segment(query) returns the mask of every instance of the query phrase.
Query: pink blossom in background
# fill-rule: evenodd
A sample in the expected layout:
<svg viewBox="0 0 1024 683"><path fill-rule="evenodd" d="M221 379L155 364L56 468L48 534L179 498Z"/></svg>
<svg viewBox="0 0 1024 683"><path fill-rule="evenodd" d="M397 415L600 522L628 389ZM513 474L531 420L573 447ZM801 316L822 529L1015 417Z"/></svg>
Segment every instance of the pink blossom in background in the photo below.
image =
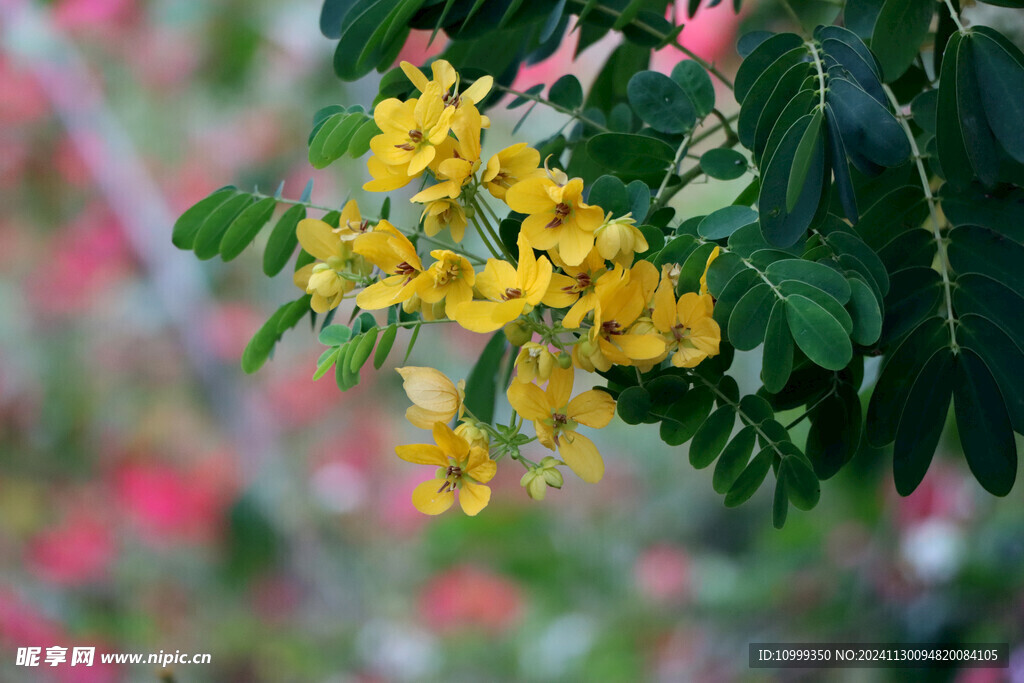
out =
<svg viewBox="0 0 1024 683"><path fill-rule="evenodd" d="M973 514L973 500L972 487L977 486L966 472L956 469L945 463L935 462L918 487L910 496L904 497L898 495L891 485L885 485L884 493L900 527L905 528L930 519L939 519L953 521L967 520Z"/></svg>
<svg viewBox="0 0 1024 683"><path fill-rule="evenodd" d="M105 288L119 281L129 270L131 263L130 253L122 233L113 216L102 204L94 203L86 208L59 233L51 236L47 259L29 276L26 286L34 305L47 313L58 314L74 313L89 305L93 298Z"/></svg>
<svg viewBox="0 0 1024 683"><path fill-rule="evenodd" d="M742 15L750 11L753 4L750 0L744 3L742 11L738 16L733 10L732 3L726 0L714 7L701 7L692 19L687 17L687 0L678 0L676 4L677 22L686 25L679 36L680 43L703 59L714 64L718 62L738 57L735 51L736 35ZM651 69L668 73L679 60L686 59L687 55L674 46L669 46L653 53Z"/></svg>
<svg viewBox="0 0 1024 683"><path fill-rule="evenodd" d="M688 596L690 589L688 556L683 548L662 544L650 547L641 553L634 563L634 580L639 591L652 602L677 602Z"/></svg>
<svg viewBox="0 0 1024 683"><path fill-rule="evenodd" d="M27 550L27 560L39 577L51 583L67 586L77 586L105 579L117 553L113 535L109 521L101 518L94 512L80 509L70 512L57 524L39 533L30 540Z"/></svg>
<svg viewBox="0 0 1024 683"><path fill-rule="evenodd" d="M264 386L266 401L270 409L277 417L279 424L287 428L297 428L321 421L343 404L355 406L366 400L367 371L363 371L363 384L343 393L339 391L331 372L316 382L311 378L316 366L316 357L310 356L304 373L300 367L282 368L281 373Z"/></svg>
<svg viewBox="0 0 1024 683"><path fill-rule="evenodd" d="M412 490L424 480L422 474L405 470L397 476L384 477L379 489L370 492L371 498L380 503L375 507L378 517L376 521L390 534L410 537L418 534L432 519L416 510L411 501ZM393 448L381 453L381 457L392 457L397 460Z"/></svg>
<svg viewBox="0 0 1024 683"><path fill-rule="evenodd" d="M211 306L206 312L201 328L207 342L207 348L218 358L231 365L236 365L252 335L250 330L257 329L265 322L265 318L250 306L236 303L224 303Z"/></svg>
<svg viewBox="0 0 1024 683"><path fill-rule="evenodd" d="M137 526L142 537L152 542L162 542L184 540L196 541L211 540L219 531L221 521L237 487L233 479L233 465L223 456L207 454L191 467L174 466L157 461L131 462L121 464L112 474L112 486L115 499L128 518Z"/></svg>
<svg viewBox="0 0 1024 683"><path fill-rule="evenodd" d="M121 24L132 17L137 9L135 0L59 0L54 3L53 18L55 22L59 27L70 30L94 27L102 27L109 28L110 24Z"/></svg>
<svg viewBox="0 0 1024 683"><path fill-rule="evenodd" d="M395 67L403 61L407 61L418 66L422 66L431 58L440 54L448 43L445 34L439 31L432 43L430 41L432 31L424 30L412 30L409 35L394 64Z"/></svg>
<svg viewBox="0 0 1024 683"><path fill-rule="evenodd" d="M16 97L0 97L0 141L4 140L13 131L8 127L20 124L34 123L48 113L49 107L47 99L30 72L24 64L12 61L0 52L0 93L17 93Z"/></svg>
<svg viewBox="0 0 1024 683"><path fill-rule="evenodd" d="M462 564L436 575L422 588L419 599L419 611L422 617L431 627L444 630L470 630L480 628L493 632L507 629L519 620L523 607L523 600L520 589L514 582L484 569Z"/></svg>
<svg viewBox="0 0 1024 683"><path fill-rule="evenodd" d="M0 590L0 640L10 647L41 646L52 645L63 638L63 630L59 622L47 616L33 604L23 599L10 586L2 586Z"/></svg>

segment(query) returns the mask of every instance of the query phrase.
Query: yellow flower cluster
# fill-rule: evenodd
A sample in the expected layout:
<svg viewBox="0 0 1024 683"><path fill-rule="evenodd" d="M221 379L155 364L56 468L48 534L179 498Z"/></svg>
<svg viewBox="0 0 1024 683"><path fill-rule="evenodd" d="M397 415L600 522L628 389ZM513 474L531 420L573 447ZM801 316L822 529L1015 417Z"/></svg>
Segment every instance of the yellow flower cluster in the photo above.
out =
<svg viewBox="0 0 1024 683"><path fill-rule="evenodd" d="M473 516L487 504L496 465L487 451L496 439L497 457L508 453L528 467L522 482L531 497L542 498L544 488L563 484L556 467L565 464L585 482L600 481L605 465L594 443L576 430L580 426L602 428L612 419L616 404L608 393L593 389L571 399L575 368L590 372L624 364L646 371L669 358L672 366L690 368L719 352L721 332L713 317L713 300L702 277L700 291L677 294L678 275L635 257L649 246L631 215L615 216L584 201L584 181L542 164L539 152L522 142L503 149L483 163L481 137L490 122L475 106L491 91L493 80L485 76L460 91L460 77L447 61L436 60L430 77L406 62L401 67L420 94L405 101L387 98L376 106L373 118L382 132L371 140L367 191L391 191L422 177L432 180L410 200L423 206L419 229L405 232L383 219L372 226L362 219L354 201L344 207L338 229L318 220L303 220L296 228L301 245L317 261L295 272L295 283L311 295L314 311L327 312L351 294L361 309L378 310L397 305L427 321L449 320L480 334L501 329L522 348L515 361L517 374L506 394L517 416L532 422L539 444L558 452L565 462L549 457L537 465L518 454L516 438L463 414L463 389L434 369L409 367L399 369L413 406L406 415L415 426L433 431L435 443L398 447L398 455L407 461L438 466L436 478L418 487L412 497L417 509L435 515L451 507L457 494L463 510ZM431 241L445 228L455 243L461 243L471 222L493 258L483 259L462 250L438 248L429 252L432 262L426 264L416 246L419 240ZM485 194L524 216L513 253L497 236L498 212L487 205ZM448 424L457 418L463 421L454 431Z"/></svg>

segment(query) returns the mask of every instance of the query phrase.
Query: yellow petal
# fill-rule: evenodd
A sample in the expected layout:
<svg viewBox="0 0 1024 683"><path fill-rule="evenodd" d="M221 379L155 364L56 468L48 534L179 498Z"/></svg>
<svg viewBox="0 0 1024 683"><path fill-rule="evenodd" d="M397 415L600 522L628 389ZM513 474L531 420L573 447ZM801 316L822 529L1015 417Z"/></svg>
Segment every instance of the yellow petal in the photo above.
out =
<svg viewBox="0 0 1024 683"><path fill-rule="evenodd" d="M696 366L707 357L707 353L698 349L694 348L680 346L677 352L672 356L672 365L676 367L692 368Z"/></svg>
<svg viewBox="0 0 1024 683"><path fill-rule="evenodd" d="M590 311L594 310L597 298L593 291L585 294L570 308L562 322L564 327L571 329L578 328L583 319Z"/></svg>
<svg viewBox="0 0 1024 683"><path fill-rule="evenodd" d="M652 315L652 321L656 328L663 332L667 332L676 324L676 303L674 293L674 289L670 279L667 277L663 278L656 291L654 297L654 305Z"/></svg>
<svg viewBox="0 0 1024 683"><path fill-rule="evenodd" d="M458 435L446 424L442 422L436 422L433 426L433 436L440 449L460 463L466 460L470 450L470 448L467 441Z"/></svg>
<svg viewBox="0 0 1024 683"><path fill-rule="evenodd" d="M476 278L475 285L481 294L492 301L501 301L506 289L517 287L516 270L511 264L505 261L493 258L488 260L483 271Z"/></svg>
<svg viewBox="0 0 1024 683"><path fill-rule="evenodd" d="M428 410L419 406L414 405L407 408L405 415L408 421L415 426L422 429L432 429L433 425L438 422L445 422L451 420L453 416L451 414Z"/></svg>
<svg viewBox="0 0 1024 683"><path fill-rule="evenodd" d="M442 466L447 466L449 463L448 458L439 446L431 444L412 444L410 445L403 445L396 447L396 454L402 459L410 463L427 465Z"/></svg>
<svg viewBox="0 0 1024 683"><path fill-rule="evenodd" d="M426 188L415 195L410 200L410 202L417 203L429 203L444 198L448 198L459 195L459 185L453 181L449 180Z"/></svg>
<svg viewBox="0 0 1024 683"><path fill-rule="evenodd" d="M594 236L592 232L586 232L570 224L565 224L560 230L558 249L559 255L568 266L575 266L581 264L594 246Z"/></svg>
<svg viewBox="0 0 1024 683"><path fill-rule="evenodd" d="M417 176L426 168L435 155L435 148L430 145L420 145L414 152L408 166L406 173L411 176Z"/></svg>
<svg viewBox="0 0 1024 683"><path fill-rule="evenodd" d="M415 88L421 92L424 90L428 82L428 80L419 68L406 61L402 61L400 64L401 69L413 84Z"/></svg>
<svg viewBox="0 0 1024 683"><path fill-rule="evenodd" d="M298 270L294 272L293 279L294 284L302 290L306 291L315 264L309 263Z"/></svg>
<svg viewBox="0 0 1024 683"><path fill-rule="evenodd" d="M597 428L603 428L611 421L615 411L615 401L608 393L594 389L582 393L570 401L567 412L569 418L587 426Z"/></svg>
<svg viewBox="0 0 1024 683"><path fill-rule="evenodd" d="M548 193L547 189L555 184L546 176L528 179L518 182L509 189L506 195L506 203L515 211L526 214L537 214L552 211L555 206ZM548 222L549 218L543 222Z"/></svg>
<svg viewBox="0 0 1024 683"><path fill-rule="evenodd" d="M493 332L520 316L527 303L525 299L520 298L502 302L482 301L470 301L459 304L455 309L454 320L465 329L479 333Z"/></svg>
<svg viewBox="0 0 1024 683"><path fill-rule="evenodd" d="M547 395L536 384L526 384L519 382L513 382L507 390L507 395L510 405L525 419L536 421L544 420L550 417L551 409Z"/></svg>
<svg viewBox="0 0 1024 683"><path fill-rule="evenodd" d="M589 483L599 482L603 478L605 466L598 450L591 440L586 437L575 432L567 432L560 437L558 450L565 462L580 478Z"/></svg>
<svg viewBox="0 0 1024 683"><path fill-rule="evenodd" d="M545 390L551 408L560 409L564 407L568 404L571 394L574 376L574 371L572 367L566 368L557 367L552 372L547 386Z"/></svg>
<svg viewBox="0 0 1024 683"><path fill-rule="evenodd" d="M487 483L495 476L497 469L497 463L489 458L486 448L478 448L471 449L467 467L467 471L471 477L480 483Z"/></svg>
<svg viewBox="0 0 1024 683"><path fill-rule="evenodd" d="M416 405L428 410L451 415L450 419L457 413L460 403L458 391L452 381L441 372L433 368L425 367L408 366L395 369L403 377L403 388L411 401Z"/></svg>
<svg viewBox="0 0 1024 683"><path fill-rule="evenodd" d="M493 85L493 77L489 75L485 75L477 80L462 93L462 97L470 99L474 104L480 102L490 91Z"/></svg>
<svg viewBox="0 0 1024 683"><path fill-rule="evenodd" d="M564 308L571 305L577 300L579 295L572 291L565 289L574 287L577 284L575 279L559 273L553 273L550 278L547 290L544 294L542 300L543 304L552 308ZM578 327L578 320L577 323L570 327ZM571 325L565 325L567 328Z"/></svg>
<svg viewBox="0 0 1024 683"><path fill-rule="evenodd" d="M679 297L677 308L678 319L684 326L691 327L699 321L707 316L707 311L705 301L699 294L692 292L688 292Z"/></svg>
<svg viewBox="0 0 1024 683"><path fill-rule="evenodd" d="M638 335L630 334L612 336L612 341L621 349L623 353L631 359L642 360L654 358L665 352L665 341L662 337L651 334Z"/></svg>
<svg viewBox="0 0 1024 683"><path fill-rule="evenodd" d="M438 491L442 484L440 480L434 479L419 484L414 490L412 496L413 505L422 513L429 515L438 515L449 509L454 502L455 496L453 490Z"/></svg>
<svg viewBox="0 0 1024 683"><path fill-rule="evenodd" d="M317 219L304 219L299 221L296 230L297 237L304 250L320 261L326 261L340 254L341 246L341 240L333 231L332 227L324 221Z"/></svg>
<svg viewBox="0 0 1024 683"><path fill-rule="evenodd" d="M484 485L463 480L462 486L459 491L459 503L464 513L470 516L475 516L486 507L489 502L491 496L491 492L490 488Z"/></svg>

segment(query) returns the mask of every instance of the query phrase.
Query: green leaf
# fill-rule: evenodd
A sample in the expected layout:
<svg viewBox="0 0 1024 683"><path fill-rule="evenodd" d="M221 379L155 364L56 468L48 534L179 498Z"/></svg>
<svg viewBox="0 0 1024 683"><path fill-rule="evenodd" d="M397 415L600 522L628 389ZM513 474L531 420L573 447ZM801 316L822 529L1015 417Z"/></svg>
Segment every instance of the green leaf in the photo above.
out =
<svg viewBox="0 0 1024 683"><path fill-rule="evenodd" d="M974 177L965 143L965 139L961 128L956 85L958 69L957 64L960 58L960 49L965 40L961 33L955 33L949 40L944 54L938 94L936 140L939 159L947 180L951 186L960 189L967 187Z"/></svg>
<svg viewBox="0 0 1024 683"><path fill-rule="evenodd" d="M247 582L269 572L276 563L281 552L282 542L271 521L257 503L253 496L247 494L235 500L226 512L224 551L225 562L224 571L233 586L243 585Z"/></svg>
<svg viewBox="0 0 1024 683"><path fill-rule="evenodd" d="M239 255L255 238L271 217L276 207L276 200L271 197L267 197L248 206L230 225L220 241L219 250L224 261L230 261Z"/></svg>
<svg viewBox="0 0 1024 683"><path fill-rule="evenodd" d="M884 0L847 0L844 10L844 25L861 38L868 39L872 36L877 18L883 4Z"/></svg>
<svg viewBox="0 0 1024 683"><path fill-rule="evenodd" d="M651 196L651 192L646 183L635 179L626 186L629 203L629 210L635 220L639 223L644 220L650 208Z"/></svg>
<svg viewBox="0 0 1024 683"><path fill-rule="evenodd" d="M993 278L1011 288L1024 297L1024 278L1020 278L1020 265L1024 260L1024 246L987 229L970 226L963 226L954 229L949 233L950 243L948 251L950 263L957 273L980 273Z"/></svg>
<svg viewBox="0 0 1024 683"><path fill-rule="evenodd" d="M771 393L777 393L784 388L792 372L793 362L794 341L788 327L785 300L778 300L772 307L765 332L762 359L761 379L766 390Z"/></svg>
<svg viewBox="0 0 1024 683"><path fill-rule="evenodd" d="M886 107L853 82L841 77L829 77L826 100L834 113L843 138L846 151L852 155L858 155L875 164L885 167L900 166L910 157L911 149L905 133L897 120ZM851 156L851 161L858 165L858 156ZM857 167L864 172L863 163Z"/></svg>
<svg viewBox="0 0 1024 683"><path fill-rule="evenodd" d="M1007 412L1000 395L999 387L989 368L981 358L970 349L962 349L957 358L956 379L954 386L954 410L961 443L969 466L976 479L989 493L999 496L1006 496L1013 487L1017 471L1017 455L1013 432Z"/></svg>
<svg viewBox="0 0 1024 683"><path fill-rule="evenodd" d="M934 6L934 0L885 0L877 17L872 35L871 46L882 67L885 82L891 83L903 74L918 55L921 45L925 41L932 18Z"/></svg>
<svg viewBox="0 0 1024 683"><path fill-rule="evenodd" d="M893 463L894 482L898 493L904 496L910 495L922 480L929 467L945 424L953 389L955 374L953 356L949 349L945 348L934 353L923 366L910 391L900 417L895 440Z"/></svg>
<svg viewBox="0 0 1024 683"><path fill-rule="evenodd" d="M466 408L480 421L489 423L493 422L498 370L501 359L505 352L507 342L503 332L499 331L494 334L481 353L466 382L465 401Z"/></svg>
<svg viewBox="0 0 1024 683"><path fill-rule="evenodd" d="M172 243L180 249L192 249L197 235L204 222L218 208L236 195L237 188L230 186L217 190L188 209L176 220L172 233Z"/></svg>
<svg viewBox="0 0 1024 683"><path fill-rule="evenodd" d="M341 346L327 349L320 357L317 367L313 376L313 380L316 381L322 378L335 364L341 354Z"/></svg>
<svg viewBox="0 0 1024 683"><path fill-rule="evenodd" d="M251 339L243 352L241 362L242 370L248 374L256 372L266 361L284 331L294 326L309 310L310 295L306 295L298 299L280 306L262 327L255 334Z"/></svg>
<svg viewBox="0 0 1024 683"><path fill-rule="evenodd" d="M692 465L698 469L703 469L712 463L722 451L729 439L735 422L735 408L730 405L723 405L713 412L703 423L695 434L689 448L689 458Z"/></svg>
<svg viewBox="0 0 1024 683"><path fill-rule="evenodd" d="M763 173L758 203L762 234L770 244L781 247L789 247L796 243L805 233L817 212L822 196L824 173L824 149L822 145L815 145L810 169L807 173L808 179L793 210L786 209L789 178L797 148L813 119L813 115L806 115L796 122L786 133Z"/></svg>
<svg viewBox="0 0 1024 683"><path fill-rule="evenodd" d="M297 223L306 216L305 206L295 205L286 211L278 220L269 238L264 252L263 269L266 275L272 277L281 271L293 254L298 243L296 229Z"/></svg>
<svg viewBox="0 0 1024 683"><path fill-rule="evenodd" d="M803 46L803 42L799 35L791 33L781 33L773 36L760 43L743 61L737 72L734 84L734 93L738 103L742 104L750 89L765 70L784 54L790 51Z"/></svg>
<svg viewBox="0 0 1024 683"><path fill-rule="evenodd" d="M786 483L786 492L790 501L799 509L806 511L815 507L820 498L820 485L818 480L811 468L805 461L795 456L787 455L780 464L780 479L784 479Z"/></svg>
<svg viewBox="0 0 1024 683"><path fill-rule="evenodd" d="M742 227L756 223L758 219L757 212L746 206L733 205L724 207L715 211L703 219L700 223L697 230L699 235L707 239L716 240L727 238Z"/></svg>
<svg viewBox="0 0 1024 683"><path fill-rule="evenodd" d="M966 150L972 166L979 180L987 187L994 187L999 180L1000 153L999 146L986 118L986 112L982 106L982 99L975 70L975 46L978 41L968 36L961 43L956 63L956 90L957 108Z"/></svg>
<svg viewBox="0 0 1024 683"><path fill-rule="evenodd" d="M381 133L374 120L370 118L364 121L355 131L350 139L347 152L350 157L357 158L361 157L369 151L371 138Z"/></svg>
<svg viewBox="0 0 1024 683"><path fill-rule="evenodd" d="M707 71L693 60L684 60L677 63L671 73L671 78L686 94L699 118L704 118L713 110L715 102L715 91L710 77Z"/></svg>
<svg viewBox="0 0 1024 683"><path fill-rule="evenodd" d="M349 371L356 374L363 366L369 358L374 348L379 332L379 328L375 326L371 327L361 335L357 343L354 342L356 347L349 359Z"/></svg>
<svg viewBox="0 0 1024 683"><path fill-rule="evenodd" d="M338 346L348 341L352 335L352 331L348 326L341 324L335 324L323 328L320 332L318 337L319 343L328 346Z"/></svg>
<svg viewBox="0 0 1024 683"><path fill-rule="evenodd" d="M877 300L870 287L864 282L857 278L850 278L852 294L848 304L854 327L851 337L858 344L865 346L872 344L878 340L881 334L882 326L882 313Z"/></svg>
<svg viewBox="0 0 1024 683"><path fill-rule="evenodd" d="M729 318L728 330L728 339L737 350L746 351L754 349L764 341L770 314L773 309L773 304L776 300L774 291L766 284L758 284L745 293L736 304Z"/></svg>
<svg viewBox="0 0 1024 683"><path fill-rule="evenodd" d="M202 260L210 259L218 254L221 240L233 221L242 214L245 209L256 201L252 196L246 193L239 193L220 205L210 213L199 229L193 245L193 250L198 258Z"/></svg>
<svg viewBox="0 0 1024 683"><path fill-rule="evenodd" d="M1013 429L1019 433L1024 432L1024 386L1016 379L1024 375L1024 352L1016 342L993 322L977 314L963 314L958 310L960 324L957 327L957 338L961 347L970 349L980 357L991 371L999 387Z"/></svg>
<svg viewBox="0 0 1024 683"><path fill-rule="evenodd" d="M619 133L602 133L588 139L586 149L588 153L596 162L609 169L620 177L640 177L652 175L652 170L659 176L675 158L675 150L668 144L660 140L642 135Z"/></svg>
<svg viewBox="0 0 1024 683"><path fill-rule="evenodd" d="M701 157L699 162L701 168L709 177L721 180L732 180L743 176L748 170L747 160L741 153L733 149L721 148L714 148L704 153Z"/></svg>
<svg viewBox="0 0 1024 683"><path fill-rule="evenodd" d="M814 112L810 121L801 138L794 155L787 188L786 199L786 212L792 212L803 190L817 150L820 144L822 117L822 109L818 108Z"/></svg>
<svg viewBox="0 0 1024 683"><path fill-rule="evenodd" d="M342 21L340 40L335 51L333 63L335 72L342 80L353 81L367 74L377 66L384 54L384 46L379 42L383 35L378 35L376 47L371 43L376 29L382 26L393 6L393 0L356 0Z"/></svg>
<svg viewBox="0 0 1024 683"><path fill-rule="evenodd" d="M714 402L714 396L709 388L702 386L697 386L687 392L681 399L674 403L665 411L660 429L660 436L663 442L671 446L681 445L693 437L710 413Z"/></svg>
<svg viewBox="0 0 1024 683"><path fill-rule="evenodd" d="M570 73L561 77L551 86L548 96L549 100L554 103L571 110L574 110L582 106L584 97L583 89L578 79Z"/></svg>
<svg viewBox="0 0 1024 683"><path fill-rule="evenodd" d="M801 295L787 296L787 319L795 342L811 361L827 369L834 370L841 370L852 360L852 347L850 340L842 326L829 312L811 300Z"/></svg>
<svg viewBox="0 0 1024 683"><path fill-rule="evenodd" d="M350 363L351 359L355 352L357 347L357 341L354 339L342 346L336 361L335 368L335 377L337 386L342 392L347 391L357 385L359 381L359 374L351 370Z"/></svg>
<svg viewBox="0 0 1024 683"><path fill-rule="evenodd" d="M600 206L606 212L610 212L615 216L622 216L630 211L630 203L626 185L617 176L603 175L596 180L591 187L587 200L588 204Z"/></svg>
<svg viewBox="0 0 1024 683"><path fill-rule="evenodd" d="M938 90L927 90L915 97L911 104L911 111L914 122L925 131L934 135L936 131L937 123Z"/></svg>
<svg viewBox="0 0 1024 683"><path fill-rule="evenodd" d="M324 168L337 159L346 154L350 142L357 129L368 119L365 114L357 114L339 113L330 117L322 123L313 139L310 143L308 156L310 164L315 168Z"/></svg>
<svg viewBox="0 0 1024 683"><path fill-rule="evenodd" d="M735 507L745 502L759 489L771 467L774 456L774 450L769 447L760 451L749 463L730 488L725 497L724 503L726 507Z"/></svg>
<svg viewBox="0 0 1024 683"><path fill-rule="evenodd" d="M396 324L393 323L384 330L377 347L374 357L373 365L376 370L380 369L386 360L391 350L396 339L398 328Z"/></svg>
<svg viewBox="0 0 1024 683"><path fill-rule="evenodd" d="M740 430L722 452L714 471L712 482L713 489L720 494L728 493L747 466L756 441L756 432L754 426L747 426Z"/></svg>
<svg viewBox="0 0 1024 683"><path fill-rule="evenodd" d="M852 318L845 308L829 294L815 286L796 280L785 280L779 285L779 289L783 296L788 297L795 295L804 296L822 308L838 321L847 336L853 332L853 322Z"/></svg>
<svg viewBox="0 0 1024 683"><path fill-rule="evenodd" d="M786 259L774 262L766 268L765 275L777 286L786 280L795 280L809 284L822 290L842 304L846 303L849 299L851 294L851 286L847 279L834 269L817 262L800 259Z"/></svg>
<svg viewBox="0 0 1024 683"><path fill-rule="evenodd" d="M655 71L642 71L632 76L627 85L627 96L631 106L638 117L656 131L672 134L681 134L693 128L697 119L696 111L685 91L669 77Z"/></svg>
<svg viewBox="0 0 1024 683"><path fill-rule="evenodd" d="M861 404L855 390L839 386L834 394L826 397L815 407L810 416L810 423L805 450L813 466L815 475L821 480L830 479L856 454L861 438Z"/></svg>
<svg viewBox="0 0 1024 683"><path fill-rule="evenodd" d="M987 121L999 142L1009 155L1020 163L1024 163L1024 127L1020 126L1024 118L1024 98L1019 95L1024 92L1024 58L1019 49L992 29L977 26L973 42L974 61L981 101Z"/></svg>
<svg viewBox="0 0 1024 683"><path fill-rule="evenodd" d="M633 425L639 424L645 421L652 406L652 397L645 388L638 386L626 387L618 396L616 405L619 416L626 424Z"/></svg>

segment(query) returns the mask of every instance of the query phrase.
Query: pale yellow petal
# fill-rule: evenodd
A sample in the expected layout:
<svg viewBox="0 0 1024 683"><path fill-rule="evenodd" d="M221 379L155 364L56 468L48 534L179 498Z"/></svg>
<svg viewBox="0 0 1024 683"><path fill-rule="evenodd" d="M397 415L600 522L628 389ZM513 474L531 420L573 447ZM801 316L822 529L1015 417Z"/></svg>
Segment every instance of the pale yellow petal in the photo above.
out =
<svg viewBox="0 0 1024 683"><path fill-rule="evenodd" d="M466 440L459 436L446 424L442 422L436 422L433 426L433 436L440 449L460 463L464 461L468 455L470 450L469 444Z"/></svg>
<svg viewBox="0 0 1024 683"><path fill-rule="evenodd" d="M569 403L574 379L574 371L572 367L566 368L557 367L552 372L547 386L545 390L550 406L557 410L565 407Z"/></svg>
<svg viewBox="0 0 1024 683"><path fill-rule="evenodd" d="M497 463L489 458L486 448L473 448L470 452L467 468L468 474L475 480L480 483L487 483L495 476L497 469Z"/></svg>
<svg viewBox="0 0 1024 683"><path fill-rule="evenodd" d="M460 403L458 391L452 381L439 371L433 368L425 367L408 366L395 369L403 377L403 388L409 398L414 404L431 411L451 415L450 420L457 413Z"/></svg>

